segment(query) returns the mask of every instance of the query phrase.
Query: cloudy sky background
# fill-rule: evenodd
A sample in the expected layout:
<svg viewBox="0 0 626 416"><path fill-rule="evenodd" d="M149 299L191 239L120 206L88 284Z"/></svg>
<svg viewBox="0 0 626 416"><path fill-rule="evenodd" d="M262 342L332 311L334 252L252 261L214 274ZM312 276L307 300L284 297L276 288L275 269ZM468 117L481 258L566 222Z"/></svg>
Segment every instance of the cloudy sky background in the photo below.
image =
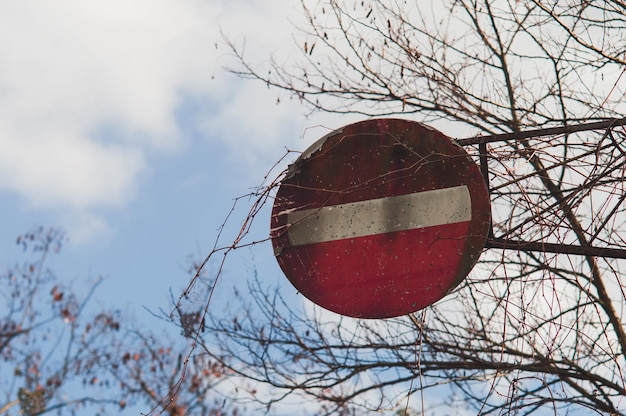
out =
<svg viewBox="0 0 626 416"><path fill-rule="evenodd" d="M188 282L188 258L201 259L212 249L217 233L235 200L260 184L268 171L285 153L285 149L302 150L330 131L360 118L319 114L307 116L308 110L287 95L257 82L240 79L223 69L236 64L222 36L243 47L248 61L266 66L272 54L283 60L301 53L302 42L294 36L294 25L302 20L300 2L291 0L54 0L0 0L0 270L22 259L22 249L14 243L17 236L36 226L61 227L69 238L61 254L50 258L50 267L79 293L84 293L99 276L105 277L93 300L97 307L121 309L142 325L158 328L160 322L146 310L169 309L170 292L176 297ZM269 242L233 254L226 265L211 312L221 314L234 284L241 285L256 274L266 284L280 284L291 297L294 307L311 307L288 283L275 262ZM244 198L222 238L225 245L234 238L250 204ZM266 239L269 229L269 206L258 217L251 240ZM214 271L218 264L209 264L208 271Z"/></svg>
<svg viewBox="0 0 626 416"><path fill-rule="evenodd" d="M257 1L235 0L98 0L88 1L0 0L0 247L0 267L19 260L20 248L14 245L16 236L37 225L63 227L69 239L62 254L53 259L52 267L67 281L80 287L103 275L106 279L97 296L102 305L124 308L144 318L143 306L153 309L166 306L169 288L175 292L185 285L187 256L203 257L212 247L217 231L234 199L260 184L265 173L285 152L285 148L302 150L322 135L348 121L321 115L305 117L306 110L296 101L283 98L277 106L278 92L256 82L241 80L223 69L236 64L222 36L244 46L250 61L265 64L272 53L284 58L295 52L293 26L301 17L299 3L289 0ZM272 279L282 279L267 244L260 255L249 255L226 270L228 275L241 277L264 266ZM261 218L258 236L264 237L269 219Z"/></svg>

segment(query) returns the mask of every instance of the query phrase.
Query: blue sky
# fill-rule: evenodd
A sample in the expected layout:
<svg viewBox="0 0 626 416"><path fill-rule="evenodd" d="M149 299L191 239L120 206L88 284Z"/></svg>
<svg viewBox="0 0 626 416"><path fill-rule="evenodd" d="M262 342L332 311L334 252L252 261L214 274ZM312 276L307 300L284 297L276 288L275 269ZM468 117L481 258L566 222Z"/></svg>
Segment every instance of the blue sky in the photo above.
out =
<svg viewBox="0 0 626 416"><path fill-rule="evenodd" d="M160 330L163 323L146 311L170 308L170 290L176 295L188 284L188 257L203 258L212 248L219 228L235 200L260 184L268 171L285 153L285 149L302 150L330 131L360 118L309 113L295 100L258 82L241 80L223 69L234 64L221 33L245 48L248 60L266 66L272 53L280 59L295 57L301 47L294 40L292 23L301 19L299 3L292 0L253 1L247 0L95 0L90 1L0 0L0 269L21 259L21 248L14 243L17 236L35 226L62 227L69 238L60 255L51 257L50 267L81 294L100 276L106 278L92 299L95 307L121 309L144 327ZM245 287L245 281L256 275L268 285L279 284L295 309L312 305L295 291L280 271L268 242L230 255L210 310L214 314L223 313L233 286ZM268 237L270 207L266 206L257 219L251 239L258 240ZM222 240L225 244L232 240L249 207L243 199Z"/></svg>
<svg viewBox="0 0 626 416"><path fill-rule="evenodd" d="M100 275L105 278L93 301L104 308L120 308L144 326L158 328L161 323L143 309L168 309L170 288L176 296L188 282L188 257L203 258L213 246L217 232L235 199L261 183L265 174L288 149L302 150L326 133L360 118L316 114L306 118L307 110L287 96L260 83L238 79L222 67L235 65L221 34L244 46L248 60L266 66L271 54L287 59L299 53L292 24L301 20L298 0L89 0L0 0L0 269L20 259L21 248L14 244L17 236L36 225L62 227L69 240L60 256L53 257L50 265L64 281L83 291ZM269 242L252 249L242 249L229 258L210 313L220 314L234 284L242 285L256 273L267 284L280 284L289 295L295 293L273 258ZM269 234L269 206L258 216L252 238L259 241ZM222 242L232 241L246 209L245 199L226 231ZM294 308L311 305L301 296L290 296ZM470 136L461 132L436 126L449 135Z"/></svg>
<svg viewBox="0 0 626 416"><path fill-rule="evenodd" d="M203 257L211 248L217 231L234 199L259 184L266 172L287 148L302 149L329 130L317 126L340 127L327 116L306 117L298 102L284 99L276 106L277 91L268 90L264 85L239 79L222 69L234 64L221 33L243 46L245 41L246 54L253 62L266 63L271 53L286 56L294 50L292 21L299 19L298 4L288 0L270 2L177 0L95 1L90 2L25 0L18 2L0 0L0 216L0 266L16 261L21 249L13 244L17 235L37 225L62 227L70 240L52 265L63 278L79 287L101 275L106 278L96 297L104 307L119 307L147 319L143 306L153 309L167 306L169 288L176 292L186 284L187 256ZM226 275L243 279L256 268L270 279L282 280L267 243L255 254L247 252L227 266ZM266 236L268 218L259 218L258 237ZM220 286L226 294L233 278Z"/></svg>

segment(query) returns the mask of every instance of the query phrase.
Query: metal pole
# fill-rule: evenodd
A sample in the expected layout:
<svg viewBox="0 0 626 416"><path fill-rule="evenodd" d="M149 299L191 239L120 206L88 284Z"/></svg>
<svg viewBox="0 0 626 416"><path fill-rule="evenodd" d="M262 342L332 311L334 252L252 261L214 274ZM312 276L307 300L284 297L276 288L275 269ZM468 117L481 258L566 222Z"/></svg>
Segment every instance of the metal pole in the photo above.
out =
<svg viewBox="0 0 626 416"><path fill-rule="evenodd" d="M608 248L588 246L584 246L565 244L561 244L538 242L526 242L522 241L497 238L487 238L485 246L487 248L509 249L519 251L534 251L548 253L582 255L609 258L626 259L626 250L614 248Z"/></svg>
<svg viewBox="0 0 626 416"><path fill-rule="evenodd" d="M548 136L562 134L566 134L591 130L599 130L626 125L626 117L619 119L609 119L605 121L558 127L542 129L530 130L522 132L498 134L487 136L478 136L470 138L460 139L455 140L459 145L463 146L501 141L516 140Z"/></svg>
<svg viewBox="0 0 626 416"><path fill-rule="evenodd" d="M461 146L478 144L481 168L486 184L490 189L487 162L487 143L534 138L594 130L604 130L619 126L626 125L626 117L619 119L608 119L603 121L558 127L532 130L514 133L508 133L485 136L480 136L455 140ZM626 259L626 250L614 248L595 247L590 245L586 246L540 242L529 242L496 237L493 236L493 228L490 228L484 248L494 248L507 250L528 251L533 251L547 253L580 255L622 259Z"/></svg>

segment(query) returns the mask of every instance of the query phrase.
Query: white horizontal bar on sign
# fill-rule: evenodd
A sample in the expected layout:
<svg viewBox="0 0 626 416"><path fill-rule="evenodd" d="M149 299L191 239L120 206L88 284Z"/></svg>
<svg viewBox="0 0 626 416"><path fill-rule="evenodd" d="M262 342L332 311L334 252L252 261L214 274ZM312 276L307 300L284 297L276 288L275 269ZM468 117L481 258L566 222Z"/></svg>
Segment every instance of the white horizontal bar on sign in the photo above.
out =
<svg viewBox="0 0 626 416"><path fill-rule="evenodd" d="M453 187L336 205L312 209L290 211L288 215L288 234L291 245L296 246L374 235L463 222L471 220L471 199L467 185Z"/></svg>

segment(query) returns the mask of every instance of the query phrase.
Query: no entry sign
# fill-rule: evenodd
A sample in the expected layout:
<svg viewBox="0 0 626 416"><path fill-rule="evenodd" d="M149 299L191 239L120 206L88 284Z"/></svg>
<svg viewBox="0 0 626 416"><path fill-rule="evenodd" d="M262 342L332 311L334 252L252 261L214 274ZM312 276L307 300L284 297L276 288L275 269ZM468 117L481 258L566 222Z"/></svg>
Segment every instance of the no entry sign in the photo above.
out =
<svg viewBox="0 0 626 416"><path fill-rule="evenodd" d="M490 200L483 178L477 166L463 149L441 133L411 121L395 119L375 119L349 125L322 138L303 153L289 169L277 193L271 217L271 237L276 257L284 273L300 293L322 307L347 316L367 318L383 318L404 315L424 308L442 298L465 278L476 262L484 246L490 223Z"/></svg>

